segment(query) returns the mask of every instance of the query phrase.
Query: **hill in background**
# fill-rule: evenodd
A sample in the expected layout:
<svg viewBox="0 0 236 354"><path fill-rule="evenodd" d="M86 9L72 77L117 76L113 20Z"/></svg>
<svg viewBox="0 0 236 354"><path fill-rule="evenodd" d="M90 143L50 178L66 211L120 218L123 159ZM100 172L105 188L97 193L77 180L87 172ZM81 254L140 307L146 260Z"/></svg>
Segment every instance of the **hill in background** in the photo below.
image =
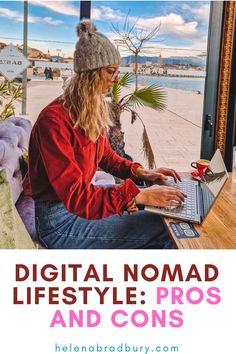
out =
<svg viewBox="0 0 236 354"><path fill-rule="evenodd" d="M189 56L191 57L171 56L173 57L166 58L162 58L163 65L189 65L198 67L202 67L206 66L206 57L197 57ZM157 64L158 60L157 56L150 57L146 56L139 56L138 59L138 63L141 64L146 64L146 62L150 62L153 64ZM130 63L134 63L135 59L136 58L132 55L126 57L122 57L122 61L121 62L126 65Z"/></svg>

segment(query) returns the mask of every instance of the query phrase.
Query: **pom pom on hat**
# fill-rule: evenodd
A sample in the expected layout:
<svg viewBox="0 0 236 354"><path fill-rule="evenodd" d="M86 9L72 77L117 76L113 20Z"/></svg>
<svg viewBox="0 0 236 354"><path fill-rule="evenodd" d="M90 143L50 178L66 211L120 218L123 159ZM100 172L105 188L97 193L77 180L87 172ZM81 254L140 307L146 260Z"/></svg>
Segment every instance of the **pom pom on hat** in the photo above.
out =
<svg viewBox="0 0 236 354"><path fill-rule="evenodd" d="M91 33L97 31L97 29L95 25L96 24L94 24L89 20L85 19L83 20L77 25L76 30L77 34L79 37L85 33Z"/></svg>
<svg viewBox="0 0 236 354"><path fill-rule="evenodd" d="M111 41L107 37L101 33L97 31L96 26L89 20L85 19L80 22L76 28L77 33L79 37L75 50L74 55L74 71L77 73L96 69L104 67L111 65L120 65L120 55L118 51Z"/></svg>

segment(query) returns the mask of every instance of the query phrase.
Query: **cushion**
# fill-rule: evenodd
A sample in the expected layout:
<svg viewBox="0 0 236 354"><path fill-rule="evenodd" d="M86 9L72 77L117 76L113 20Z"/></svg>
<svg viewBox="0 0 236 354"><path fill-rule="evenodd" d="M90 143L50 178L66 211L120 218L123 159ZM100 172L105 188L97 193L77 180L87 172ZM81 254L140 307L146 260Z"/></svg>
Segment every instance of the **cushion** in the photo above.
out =
<svg viewBox="0 0 236 354"><path fill-rule="evenodd" d="M29 140L31 128L31 122L21 117L12 117L0 122L0 168L4 169L6 170L11 187L13 201L16 202L20 195L22 191L22 176L20 172L20 165L19 160L22 155L22 153L26 151L28 147Z"/></svg>
<svg viewBox="0 0 236 354"><path fill-rule="evenodd" d="M18 146L22 151L27 150L29 143L29 139L32 126L30 121L24 118L20 117L11 117L2 122L1 120L0 129L0 138L6 138L8 137L11 142L12 143L16 146Z"/></svg>
<svg viewBox="0 0 236 354"><path fill-rule="evenodd" d="M8 180L6 171L3 168L0 172L0 249L34 249L36 248L24 226L24 225L16 209L12 198L10 186Z"/></svg>
<svg viewBox="0 0 236 354"><path fill-rule="evenodd" d="M35 204L34 200L30 197L29 196L25 196L23 192L20 197L17 201L16 204L16 208L24 224L26 229L34 242L39 243L39 240L37 236L35 221Z"/></svg>

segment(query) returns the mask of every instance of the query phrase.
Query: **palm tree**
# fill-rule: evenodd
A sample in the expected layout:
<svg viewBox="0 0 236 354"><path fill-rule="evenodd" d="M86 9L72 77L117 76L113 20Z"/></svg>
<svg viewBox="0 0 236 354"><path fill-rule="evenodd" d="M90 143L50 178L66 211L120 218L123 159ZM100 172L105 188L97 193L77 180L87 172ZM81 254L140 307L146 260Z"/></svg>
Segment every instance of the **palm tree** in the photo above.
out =
<svg viewBox="0 0 236 354"><path fill-rule="evenodd" d="M127 88L131 86L133 82L133 73L126 73L119 78L118 82L114 83L112 90L111 105L111 114L113 125L108 132L108 136L111 146L117 153L119 155L123 157L126 155L124 149L125 145L124 140L124 133L121 129L121 114L123 111L127 111L131 112L131 124L133 124L137 118L141 121L143 128L143 133L142 138L144 155L148 162L149 168L153 168L156 166L154 156L145 125L142 119L135 110L135 108L144 106L149 107L155 110L164 110L166 107L166 95L162 87L158 86L157 84L153 84L144 88L136 89L132 92L121 97L122 88Z"/></svg>

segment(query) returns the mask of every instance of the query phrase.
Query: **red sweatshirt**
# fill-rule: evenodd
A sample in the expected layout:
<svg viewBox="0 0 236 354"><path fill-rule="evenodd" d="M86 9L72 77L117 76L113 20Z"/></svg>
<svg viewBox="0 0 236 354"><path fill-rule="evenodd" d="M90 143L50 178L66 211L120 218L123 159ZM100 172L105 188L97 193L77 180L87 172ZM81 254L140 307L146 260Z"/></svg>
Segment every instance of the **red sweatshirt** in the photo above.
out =
<svg viewBox="0 0 236 354"><path fill-rule="evenodd" d="M80 128L74 128L69 116L67 109L63 107L61 100L58 98L47 106L40 114L32 130L29 147L29 168L28 175L30 186L30 194L36 201L62 201L68 211L86 219L95 219L104 218L116 214L121 214L129 201L139 193L139 190L131 179L135 180L134 172L140 164L131 162L118 156L111 148L105 135L99 137L95 143L85 136ZM97 187L90 183L99 165L105 171L126 180L123 184L112 187ZM23 185L27 186L27 180Z"/></svg>

